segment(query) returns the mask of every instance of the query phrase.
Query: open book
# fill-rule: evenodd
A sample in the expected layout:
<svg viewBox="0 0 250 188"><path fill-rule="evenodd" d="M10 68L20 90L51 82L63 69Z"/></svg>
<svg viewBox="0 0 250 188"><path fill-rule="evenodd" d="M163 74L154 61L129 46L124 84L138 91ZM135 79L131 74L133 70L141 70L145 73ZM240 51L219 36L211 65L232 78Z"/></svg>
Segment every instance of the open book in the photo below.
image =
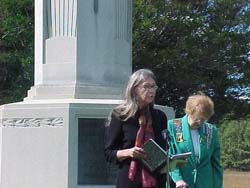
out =
<svg viewBox="0 0 250 188"><path fill-rule="evenodd" d="M169 171L171 171L175 169L176 168L181 168L185 166L187 162L188 157L192 155L192 153L190 152L185 152L187 153L182 153L173 155L170 157L169 166Z"/></svg>
<svg viewBox="0 0 250 188"><path fill-rule="evenodd" d="M193 154L190 152L185 152L187 153L183 153L172 155L170 158L170 160L177 160L175 159L185 160L191 155Z"/></svg>

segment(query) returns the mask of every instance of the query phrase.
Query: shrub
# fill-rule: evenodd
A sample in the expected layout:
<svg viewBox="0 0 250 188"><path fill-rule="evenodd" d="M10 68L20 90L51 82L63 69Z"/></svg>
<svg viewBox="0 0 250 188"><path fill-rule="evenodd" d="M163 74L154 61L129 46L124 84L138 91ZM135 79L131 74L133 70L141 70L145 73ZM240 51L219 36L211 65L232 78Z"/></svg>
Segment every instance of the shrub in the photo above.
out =
<svg viewBox="0 0 250 188"><path fill-rule="evenodd" d="M225 168L235 169L242 170L250 170L250 118L242 120L224 120L220 127L220 134L222 149L222 163Z"/></svg>

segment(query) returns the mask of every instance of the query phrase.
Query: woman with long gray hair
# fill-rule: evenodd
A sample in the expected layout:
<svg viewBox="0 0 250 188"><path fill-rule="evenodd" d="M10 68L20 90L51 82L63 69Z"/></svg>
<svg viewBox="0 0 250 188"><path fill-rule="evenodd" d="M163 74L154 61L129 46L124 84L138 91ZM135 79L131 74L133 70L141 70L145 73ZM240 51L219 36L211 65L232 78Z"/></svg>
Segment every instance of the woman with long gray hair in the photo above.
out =
<svg viewBox="0 0 250 188"><path fill-rule="evenodd" d="M127 85L123 102L115 108L112 113L111 118L106 130L105 148L104 150L107 161L116 163L119 167L118 171L117 184L117 188L166 188L166 174L161 174L158 172L151 173L140 163L138 159L143 158L147 158L142 148L143 145L147 140L152 139L156 141L162 148L166 148L166 141L164 138L162 133L166 127L167 117L163 112L154 108L154 101L157 89L156 80L153 72L147 69L140 69L132 74L130 77Z"/></svg>

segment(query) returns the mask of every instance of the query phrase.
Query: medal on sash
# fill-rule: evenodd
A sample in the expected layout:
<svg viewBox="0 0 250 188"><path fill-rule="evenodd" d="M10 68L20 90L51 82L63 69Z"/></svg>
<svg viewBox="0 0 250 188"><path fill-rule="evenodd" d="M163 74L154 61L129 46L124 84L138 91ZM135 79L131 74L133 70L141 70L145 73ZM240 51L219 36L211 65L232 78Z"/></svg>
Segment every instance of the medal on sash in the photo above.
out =
<svg viewBox="0 0 250 188"><path fill-rule="evenodd" d="M181 120L179 119L175 119L173 123L174 123L176 134L176 142L183 142L183 136L182 129Z"/></svg>

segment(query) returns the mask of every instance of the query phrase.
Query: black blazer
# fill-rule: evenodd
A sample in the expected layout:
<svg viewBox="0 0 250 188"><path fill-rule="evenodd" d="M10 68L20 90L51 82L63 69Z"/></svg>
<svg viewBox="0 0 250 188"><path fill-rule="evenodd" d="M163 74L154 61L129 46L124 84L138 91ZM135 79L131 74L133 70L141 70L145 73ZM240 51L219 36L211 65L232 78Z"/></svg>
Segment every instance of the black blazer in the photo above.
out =
<svg viewBox="0 0 250 188"><path fill-rule="evenodd" d="M137 133L139 126L138 115L134 115L136 116L125 121L123 121L118 118L112 113L110 123L106 128L105 139L105 146L104 151L107 161L115 163L119 165L118 171L117 182L117 188L136 188L141 186L136 184L135 182L131 182L128 178L128 171L131 159L127 159L121 162L119 162L116 156L117 150L127 149L134 147ZM163 133L167 128L167 118L165 114L161 111L157 109L151 109L153 130L154 130L155 140L162 148L167 149L167 140L163 137ZM157 188L165 188L166 180L166 174L153 174L157 181Z"/></svg>

